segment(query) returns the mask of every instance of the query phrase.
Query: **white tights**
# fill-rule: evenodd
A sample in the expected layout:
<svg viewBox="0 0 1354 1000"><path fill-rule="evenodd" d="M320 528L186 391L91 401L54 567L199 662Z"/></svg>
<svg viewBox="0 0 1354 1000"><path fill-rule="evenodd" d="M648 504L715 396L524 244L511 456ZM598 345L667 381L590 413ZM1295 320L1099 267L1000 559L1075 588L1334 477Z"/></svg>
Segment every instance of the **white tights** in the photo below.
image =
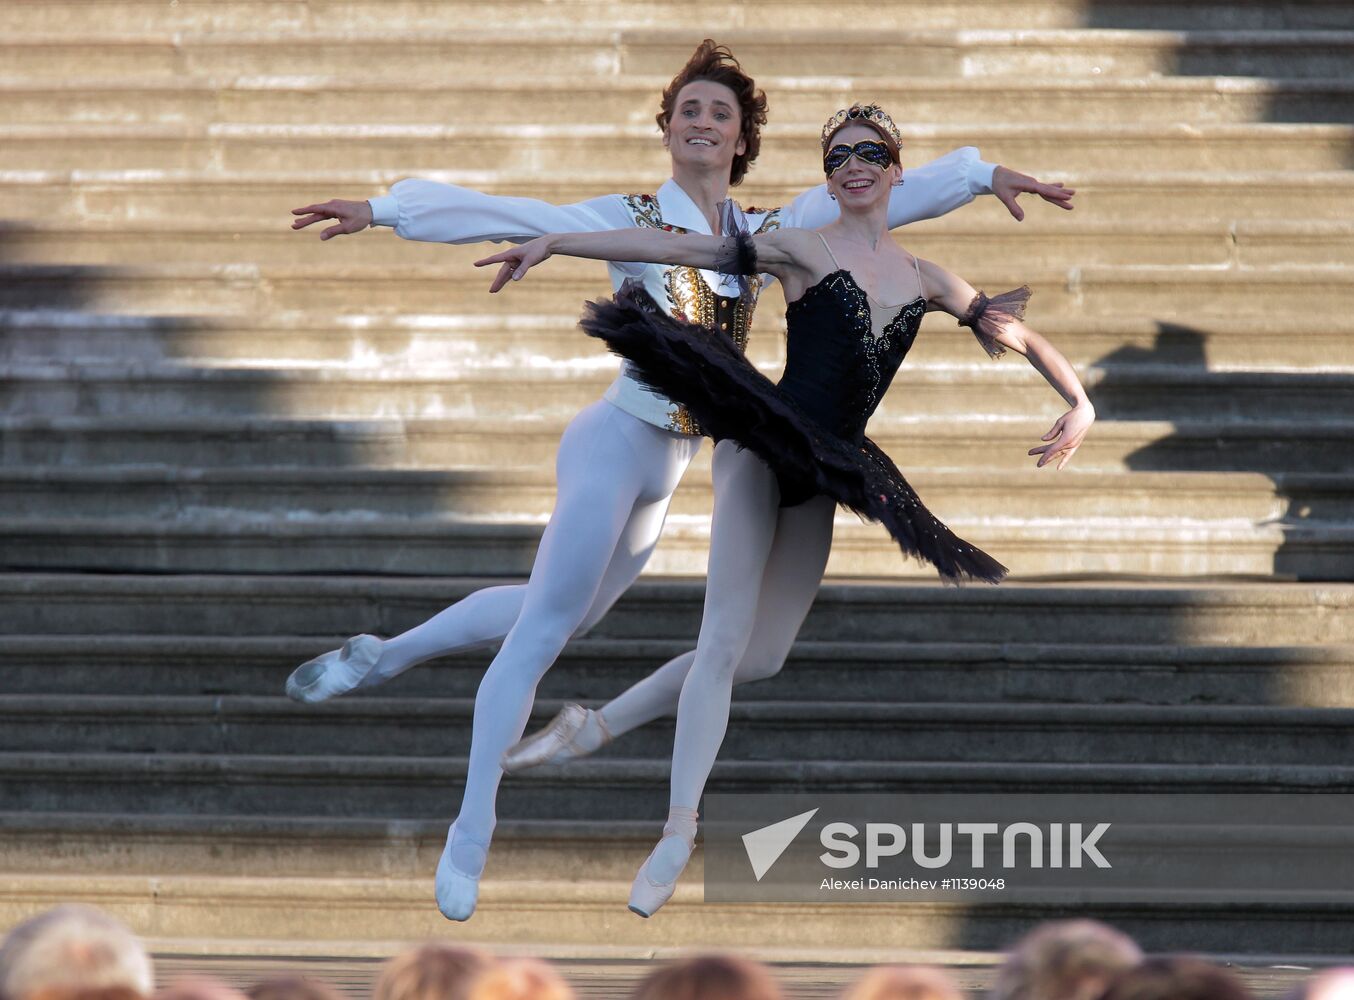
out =
<svg viewBox="0 0 1354 1000"><path fill-rule="evenodd" d="M487 588L472 595L411 630L383 644L374 680L385 680L418 663L439 655L504 640L482 680L476 695L467 779L456 829L463 835L453 847L451 864L466 875L479 874L495 824L495 799L502 772L498 763L504 751L522 737L540 680L572 635L596 622L635 579L657 542L673 491L700 445L702 439L663 431L601 400L581 412L566 428L557 455L557 499L526 585Z"/></svg>
<svg viewBox="0 0 1354 1000"><path fill-rule="evenodd" d="M794 508L778 509L780 493L773 473L758 457L725 440L715 448L713 463L715 491L706 597L697 646L681 684L671 771L670 816L693 816L727 730L732 684L776 672L783 662L819 585L830 548L835 504L820 496ZM672 836L661 841L652 858L651 873L654 880L669 880L679 873L687 858L687 841ZM660 698L646 698L645 685L666 672L674 679L681 669L678 658L616 700L635 718L656 710Z"/></svg>
<svg viewBox="0 0 1354 1000"><path fill-rule="evenodd" d="M824 498L815 498L799 506L777 509L773 541L765 562L752 629L731 681L736 684L770 678L780 672L820 587L832 540L834 504ZM697 649L676 656L598 710L607 731L616 737L655 719L676 713L686 677L697 657ZM715 473L720 487L727 489L721 475L727 464L719 447L715 453ZM711 562L717 559L712 543ZM707 599L713 588L707 584Z"/></svg>
<svg viewBox="0 0 1354 1000"><path fill-rule="evenodd" d="M557 459L558 497L527 584L481 589L385 644L371 681L379 684L428 659L504 640L477 691L467 782L457 826L466 839L457 841L452 860L457 869L473 876L483 868L486 847L495 826L494 802L501 775L499 757L522 736L538 683L570 637L596 623L635 580L655 546L673 493L701 440L664 431L600 401L581 412L564 432ZM680 713L673 768L673 803L696 805L727 725L730 684L770 677L780 669L818 589L831 544L833 504L821 497L794 508L779 509L775 478L756 456L725 442L714 450L715 508L705 611L697 650L677 657L615 699L602 711L609 730L619 734L687 704L699 710ZM719 650L717 636L729 635L739 655ZM688 698L686 680L706 652Z"/></svg>

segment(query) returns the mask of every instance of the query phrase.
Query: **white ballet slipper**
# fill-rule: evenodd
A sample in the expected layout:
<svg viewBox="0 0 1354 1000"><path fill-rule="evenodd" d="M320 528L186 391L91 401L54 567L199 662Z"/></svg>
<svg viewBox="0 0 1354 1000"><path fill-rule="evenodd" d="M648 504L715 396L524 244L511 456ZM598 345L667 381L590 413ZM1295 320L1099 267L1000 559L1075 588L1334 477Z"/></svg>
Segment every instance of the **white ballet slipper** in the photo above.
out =
<svg viewBox="0 0 1354 1000"><path fill-rule="evenodd" d="M633 881L628 906L631 911L645 918L650 917L670 899L674 892L676 881L693 851L697 820L697 810L683 807L672 807L660 841L640 868ZM651 876L650 868L658 848L666 841L675 838L683 841L686 846L686 857L681 868L670 881L657 880Z"/></svg>
<svg viewBox="0 0 1354 1000"><path fill-rule="evenodd" d="M543 764L558 762L586 755L612 741L612 736L598 712L571 703L566 705L547 726L510 747L501 757L500 765L504 772L513 773ZM577 737L591 720L603 737L598 747L584 747L577 742Z"/></svg>
<svg viewBox="0 0 1354 1000"><path fill-rule="evenodd" d="M351 691L363 684L381 656L382 640L372 635L364 634L349 638L340 649L327 652L304 663L291 674L286 683L286 693L291 699L305 703L319 703Z"/></svg>
<svg viewBox="0 0 1354 1000"><path fill-rule="evenodd" d="M451 859L453 844L456 840L478 846L487 854L488 846L459 833L454 822L449 829L447 839L435 874L435 895L440 912L449 920L465 921L474 913L477 903L480 875L470 875L456 868Z"/></svg>

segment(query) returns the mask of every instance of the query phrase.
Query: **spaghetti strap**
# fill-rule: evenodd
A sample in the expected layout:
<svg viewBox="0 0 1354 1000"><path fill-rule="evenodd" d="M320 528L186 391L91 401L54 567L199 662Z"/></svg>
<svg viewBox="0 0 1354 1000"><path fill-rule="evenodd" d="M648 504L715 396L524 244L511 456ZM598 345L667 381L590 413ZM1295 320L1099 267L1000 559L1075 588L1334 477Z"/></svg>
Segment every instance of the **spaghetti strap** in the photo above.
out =
<svg viewBox="0 0 1354 1000"><path fill-rule="evenodd" d="M836 269L842 270L841 266L837 260L826 239L821 232L815 230L815 234L818 235L830 257Z"/></svg>
<svg viewBox="0 0 1354 1000"><path fill-rule="evenodd" d="M919 266L919 259L913 254L915 268L918 280L919 293L923 299L929 302L929 298L926 293Z"/></svg>

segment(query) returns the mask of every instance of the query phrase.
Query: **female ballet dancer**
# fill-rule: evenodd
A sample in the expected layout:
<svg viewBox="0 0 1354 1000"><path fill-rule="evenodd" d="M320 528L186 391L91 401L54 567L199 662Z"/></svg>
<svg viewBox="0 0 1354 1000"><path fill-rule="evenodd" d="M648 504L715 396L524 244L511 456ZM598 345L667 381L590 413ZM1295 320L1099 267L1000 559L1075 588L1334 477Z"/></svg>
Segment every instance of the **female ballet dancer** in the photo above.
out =
<svg viewBox="0 0 1354 1000"><path fill-rule="evenodd" d="M503 641L477 692L463 803L438 866L437 895L443 915L463 921L472 913L493 827L501 755L523 733L538 682L569 638L593 625L636 578L657 542L670 497L701 441L685 409L643 388L624 369L605 397L576 416L562 436L557 462L558 497L527 584L484 588L392 640L361 634L295 670L286 688L297 701L317 702L384 681L433 657ZM371 203L336 200L295 209L297 229L325 220L338 220L321 239L389 224L404 238L451 243L528 239L554 229L633 227L711 233L720 227L715 209L757 156L766 100L726 49L706 40L664 92L658 119L674 172L655 195L611 195L561 207L532 199L491 196L459 187L420 180L405 180ZM943 214L985 192L996 193L1019 220L1016 196L1027 191L1068 209L1073 191L979 161L976 148L966 147L907 175L907 184L889 200L890 225ZM613 284L637 276L666 310L712 326L727 323L738 339L745 339L760 283L755 279L745 287L706 269L613 263ZM766 232L784 224L819 225L831 220L837 210L821 185L801 195L783 210L733 212L740 222ZM785 605L811 602L820 572L812 544L786 544L779 558Z"/></svg>
<svg viewBox="0 0 1354 1000"><path fill-rule="evenodd" d="M960 319L994 358L1009 349L1026 356L1071 407L1055 423L1038 464L1058 457L1060 469L1072 457L1094 419L1094 410L1073 368L1061 353L1021 321L1028 287L989 299L943 268L910 255L888 235L888 190L901 179L898 129L879 107L855 105L830 117L821 133L827 186L842 208L838 221L820 229L786 228L754 237L742 232L726 237L630 232L549 235L476 263L502 265L490 291L498 290L553 254L685 264L745 275L768 272L783 282L787 301L787 362L779 385L772 385L726 338L662 313L640 285L627 284L613 301L591 304L582 326L632 362L644 384L682 402L718 443L714 455L716 486L706 598L695 658L680 689L669 810L662 838L634 878L629 908L646 918L667 901L693 849L699 799L726 731L733 674L747 645L768 575L779 506L801 507L826 536L837 503L885 526L905 553L932 562L946 581L1002 579L1006 567L953 534L929 512L888 457L862 431L910 347L925 311L934 307Z"/></svg>

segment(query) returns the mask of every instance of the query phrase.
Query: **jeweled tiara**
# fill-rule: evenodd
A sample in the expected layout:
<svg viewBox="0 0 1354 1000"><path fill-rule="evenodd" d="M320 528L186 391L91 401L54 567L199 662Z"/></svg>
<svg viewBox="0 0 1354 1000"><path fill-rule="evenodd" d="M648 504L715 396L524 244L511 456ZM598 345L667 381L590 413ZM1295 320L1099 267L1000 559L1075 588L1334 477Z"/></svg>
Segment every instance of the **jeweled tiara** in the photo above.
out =
<svg viewBox="0 0 1354 1000"><path fill-rule="evenodd" d="M829 140L832 134L852 121L868 122L885 130L898 146L902 145L901 133L890 116L882 108L875 104L863 104L857 103L848 108L839 110L827 120L822 130L821 143L824 151L827 150Z"/></svg>

